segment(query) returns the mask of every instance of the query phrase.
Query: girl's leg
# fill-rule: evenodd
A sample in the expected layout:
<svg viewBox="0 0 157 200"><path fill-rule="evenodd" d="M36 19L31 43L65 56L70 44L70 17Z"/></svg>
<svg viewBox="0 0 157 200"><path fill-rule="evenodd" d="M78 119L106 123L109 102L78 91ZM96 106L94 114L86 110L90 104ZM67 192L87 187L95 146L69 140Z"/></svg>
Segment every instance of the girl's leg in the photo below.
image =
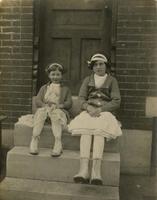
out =
<svg viewBox="0 0 157 200"><path fill-rule="evenodd" d="M74 181L77 183L88 183L89 181L89 165L90 151L91 147L92 137L91 135L81 135L80 142L80 169L77 175L74 176Z"/></svg>
<svg viewBox="0 0 157 200"><path fill-rule="evenodd" d="M38 109L34 116L34 124L32 138L30 145L30 153L34 155L38 154L38 143L40 136L42 130L46 119L47 117L47 113L45 109L43 108L39 109Z"/></svg>
<svg viewBox="0 0 157 200"><path fill-rule="evenodd" d="M61 155L62 151L62 144L61 140L62 134L62 126L59 120L58 121L52 122L52 129L55 140L54 146L52 152L52 156L57 157Z"/></svg>
<svg viewBox="0 0 157 200"><path fill-rule="evenodd" d="M52 151L52 155L53 157L57 157L61 155L62 151L62 142L61 140L62 136L62 132L63 128L67 123L67 119L65 113L59 109L54 110L51 114L50 112L49 114L51 121L52 130L55 140L54 146Z"/></svg>
<svg viewBox="0 0 157 200"><path fill-rule="evenodd" d="M92 171L91 180L91 184L102 185L101 170L101 164L103 155L104 147L104 137L100 136L94 136L93 149L93 156Z"/></svg>

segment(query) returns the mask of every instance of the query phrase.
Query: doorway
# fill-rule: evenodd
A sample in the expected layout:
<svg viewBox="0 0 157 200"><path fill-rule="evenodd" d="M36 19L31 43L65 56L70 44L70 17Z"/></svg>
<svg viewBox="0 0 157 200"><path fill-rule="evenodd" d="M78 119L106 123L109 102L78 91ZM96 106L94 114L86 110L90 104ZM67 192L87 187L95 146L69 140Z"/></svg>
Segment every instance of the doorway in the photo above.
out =
<svg viewBox="0 0 157 200"><path fill-rule="evenodd" d="M38 73L37 88L39 88L48 81L45 72L45 68L49 63L53 62L57 62L61 64L65 67L66 72L64 76L64 81L66 85L70 87L73 95L79 94L78 93L81 82L84 78L86 76L91 73L87 66L87 62L94 53L104 53L110 60L112 56L113 26L113 7L115 0L78 0L80 1L72 0L42 0L40 3L40 28L39 35L40 39L39 52L39 62Z"/></svg>

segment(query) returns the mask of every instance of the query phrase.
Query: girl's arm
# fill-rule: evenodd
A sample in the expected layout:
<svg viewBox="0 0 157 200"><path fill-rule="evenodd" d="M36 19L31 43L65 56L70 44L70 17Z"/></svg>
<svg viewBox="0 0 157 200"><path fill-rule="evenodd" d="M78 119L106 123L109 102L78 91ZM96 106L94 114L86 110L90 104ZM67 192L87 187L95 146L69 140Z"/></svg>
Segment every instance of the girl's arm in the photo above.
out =
<svg viewBox="0 0 157 200"><path fill-rule="evenodd" d="M45 86L42 86L39 91L36 97L36 104L38 108L40 107L44 107L45 105L44 98L45 90Z"/></svg>
<svg viewBox="0 0 157 200"><path fill-rule="evenodd" d="M72 106L72 97L71 92L69 88L67 88L67 91L66 98L63 104L60 104L60 108L67 109L67 110L71 108Z"/></svg>
<svg viewBox="0 0 157 200"><path fill-rule="evenodd" d="M79 99L81 106L82 109L85 110L86 110L88 105L87 101L88 93L88 89L89 77L86 77L83 82L80 89L79 94Z"/></svg>
<svg viewBox="0 0 157 200"><path fill-rule="evenodd" d="M120 92L117 80L114 78L113 79L111 85L111 91L110 95L111 97L111 101L107 103L104 103L106 104L102 107L102 111L109 111L111 112L117 110L120 106L121 99Z"/></svg>

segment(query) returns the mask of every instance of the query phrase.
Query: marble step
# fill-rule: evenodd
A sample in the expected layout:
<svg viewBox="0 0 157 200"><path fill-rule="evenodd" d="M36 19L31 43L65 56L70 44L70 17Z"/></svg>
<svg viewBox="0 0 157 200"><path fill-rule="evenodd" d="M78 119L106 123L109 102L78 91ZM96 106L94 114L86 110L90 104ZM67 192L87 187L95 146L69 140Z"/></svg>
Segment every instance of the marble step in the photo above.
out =
<svg viewBox="0 0 157 200"><path fill-rule="evenodd" d="M40 150L39 155L33 155L29 154L29 150L28 147L15 147L8 152L7 159L7 177L22 178L40 180L54 181L67 182L73 182L73 176L78 172L79 168L79 151L64 150L62 155L60 157L56 158L50 156L51 151L50 149L42 148ZM119 153L109 153L105 152L102 163L102 174L103 184L107 186L119 186L120 164L120 157Z"/></svg>
<svg viewBox="0 0 157 200"><path fill-rule="evenodd" d="M15 123L14 134L14 145L17 146L29 146L31 140L32 132L32 128L25 125ZM45 125L41 134L39 145L42 148L52 148L52 147L54 143L54 138L51 129L50 125ZM69 150L79 150L79 145L80 137L78 136L71 136L71 134L67 132L63 132L62 140L63 144L63 148ZM108 152L119 152L119 140L117 137L117 139L107 142L105 146L105 151Z"/></svg>
<svg viewBox="0 0 157 200"><path fill-rule="evenodd" d="M60 182L52 182L36 180L9 178L8 177L4 179L4 180L0 185L0 200L40 200L38 199L47 200L119 200L119 188L117 187L102 186L98 186L83 184L66 183Z"/></svg>

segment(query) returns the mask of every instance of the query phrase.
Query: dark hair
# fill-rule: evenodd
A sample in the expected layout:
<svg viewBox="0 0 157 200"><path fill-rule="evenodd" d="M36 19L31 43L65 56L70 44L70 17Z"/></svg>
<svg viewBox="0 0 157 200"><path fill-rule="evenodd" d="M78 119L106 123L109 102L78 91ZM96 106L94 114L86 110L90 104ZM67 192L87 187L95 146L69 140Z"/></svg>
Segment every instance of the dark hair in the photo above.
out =
<svg viewBox="0 0 157 200"><path fill-rule="evenodd" d="M56 71L57 70L61 72L62 74L65 73L64 67L60 64L56 63L51 63L46 67L45 71L48 75L51 71Z"/></svg>

